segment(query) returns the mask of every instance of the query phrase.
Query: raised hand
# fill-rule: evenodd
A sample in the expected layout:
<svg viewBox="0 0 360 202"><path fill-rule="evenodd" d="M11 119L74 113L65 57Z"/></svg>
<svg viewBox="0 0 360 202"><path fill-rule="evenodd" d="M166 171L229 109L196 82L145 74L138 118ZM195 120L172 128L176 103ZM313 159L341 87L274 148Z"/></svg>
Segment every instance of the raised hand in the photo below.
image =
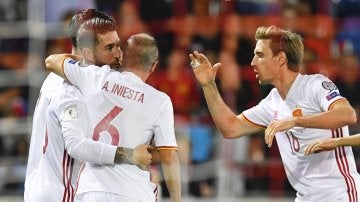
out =
<svg viewBox="0 0 360 202"><path fill-rule="evenodd" d="M195 50L192 55L191 53L189 56L191 60L191 65L193 69L195 76L201 85L204 86L211 84L216 81L215 80L218 69L221 67L221 63L218 63L213 66L212 66L207 57L203 54L199 53Z"/></svg>

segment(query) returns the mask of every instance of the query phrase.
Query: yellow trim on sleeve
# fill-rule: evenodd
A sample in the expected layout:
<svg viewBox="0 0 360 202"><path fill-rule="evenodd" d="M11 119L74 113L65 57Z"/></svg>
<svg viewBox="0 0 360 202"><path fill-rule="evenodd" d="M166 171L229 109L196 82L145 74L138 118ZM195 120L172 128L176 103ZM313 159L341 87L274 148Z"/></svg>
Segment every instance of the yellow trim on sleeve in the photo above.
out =
<svg viewBox="0 0 360 202"><path fill-rule="evenodd" d="M178 148L179 147L156 147L156 150L176 150L177 152Z"/></svg>
<svg viewBox="0 0 360 202"><path fill-rule="evenodd" d="M240 114L239 116L242 116L244 119L245 120L252 125L253 125L258 128L262 129L266 129L266 126L265 126L258 124L255 123L249 120L244 114Z"/></svg>
<svg viewBox="0 0 360 202"><path fill-rule="evenodd" d="M345 98L339 98L341 99L336 100L329 105L328 110L332 109L333 106L340 101L345 100L343 99L348 100Z"/></svg>

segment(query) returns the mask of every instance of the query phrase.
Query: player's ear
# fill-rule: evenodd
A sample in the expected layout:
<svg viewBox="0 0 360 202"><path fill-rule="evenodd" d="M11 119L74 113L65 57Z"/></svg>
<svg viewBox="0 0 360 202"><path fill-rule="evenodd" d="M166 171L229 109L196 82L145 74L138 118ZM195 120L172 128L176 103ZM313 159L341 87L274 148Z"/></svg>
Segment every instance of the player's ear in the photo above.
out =
<svg viewBox="0 0 360 202"><path fill-rule="evenodd" d="M151 67L150 72L150 73L154 72L158 64L158 61L155 61Z"/></svg>
<svg viewBox="0 0 360 202"><path fill-rule="evenodd" d="M92 50L88 48L82 48L81 51L85 60L89 62L93 63L95 62L95 58Z"/></svg>
<svg viewBox="0 0 360 202"><path fill-rule="evenodd" d="M280 65L284 65L287 61L287 57L285 52L283 51L282 51L278 53L278 60Z"/></svg>

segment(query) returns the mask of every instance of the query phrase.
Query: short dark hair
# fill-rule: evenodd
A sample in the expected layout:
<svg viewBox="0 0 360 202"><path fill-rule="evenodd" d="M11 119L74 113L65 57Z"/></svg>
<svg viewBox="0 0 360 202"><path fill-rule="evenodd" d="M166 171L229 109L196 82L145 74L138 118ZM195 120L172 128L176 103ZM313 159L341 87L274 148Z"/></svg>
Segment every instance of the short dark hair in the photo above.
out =
<svg viewBox="0 0 360 202"><path fill-rule="evenodd" d="M150 69L155 62L157 61L159 53L158 48L156 41L151 35L144 33L140 33L130 36L129 39L128 39L124 49L123 63L124 67L130 67L135 65L140 67L141 69L146 71Z"/></svg>
<svg viewBox="0 0 360 202"><path fill-rule="evenodd" d="M77 48L78 47L77 40L77 33L81 25L82 24L86 21L89 20L94 17L103 19L115 22L113 18L112 17L107 15L103 12L95 9L86 9L78 12L72 17L69 23L67 28L68 34L71 40L73 46Z"/></svg>
<svg viewBox="0 0 360 202"><path fill-rule="evenodd" d="M115 20L114 21L112 17L111 20L106 19L102 18L94 17L90 19L81 24L77 34L77 39L78 47L81 48L87 47L89 48L93 48L98 42L97 34L104 34L108 32L116 31L116 27Z"/></svg>

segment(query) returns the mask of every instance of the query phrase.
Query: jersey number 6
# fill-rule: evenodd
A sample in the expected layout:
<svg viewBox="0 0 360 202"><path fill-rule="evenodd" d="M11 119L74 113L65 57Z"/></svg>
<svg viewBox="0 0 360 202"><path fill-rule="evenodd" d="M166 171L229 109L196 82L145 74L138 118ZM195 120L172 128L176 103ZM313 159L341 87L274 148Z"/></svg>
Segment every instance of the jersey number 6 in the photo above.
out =
<svg viewBox="0 0 360 202"><path fill-rule="evenodd" d="M100 133L104 131L107 131L111 136L111 144L115 146L118 146L120 134L116 127L111 124L111 122L123 109L117 106L115 106L96 126L94 129L93 136L93 140L98 141L100 137Z"/></svg>

